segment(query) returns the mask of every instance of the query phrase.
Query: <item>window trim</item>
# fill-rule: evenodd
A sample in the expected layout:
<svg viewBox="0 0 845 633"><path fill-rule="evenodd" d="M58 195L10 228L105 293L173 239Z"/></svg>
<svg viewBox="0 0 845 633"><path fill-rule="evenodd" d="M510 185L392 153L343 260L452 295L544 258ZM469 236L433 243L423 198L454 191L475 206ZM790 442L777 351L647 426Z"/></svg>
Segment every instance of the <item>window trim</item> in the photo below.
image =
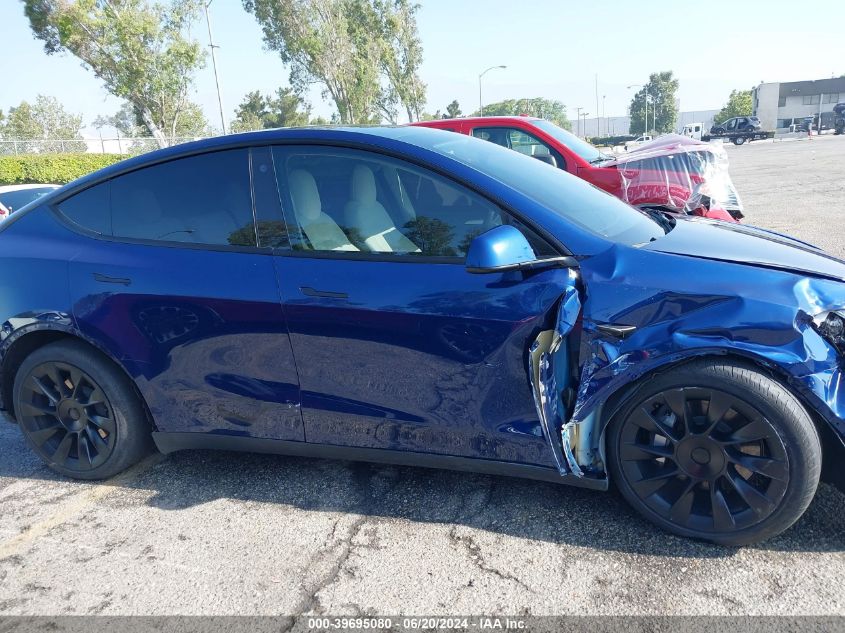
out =
<svg viewBox="0 0 845 633"><path fill-rule="evenodd" d="M224 245L220 246L188 243L144 240L133 238L116 238L97 233L75 224L58 211L58 205L69 198L90 188L138 170L188 157L241 148L288 146L310 146L354 149L394 158L425 169L460 185L496 205L531 229L553 249L563 256L575 256L562 241L543 227L493 194L481 190L473 184L439 167L417 157L364 143L339 140L307 139L265 139L259 142L245 139L222 146L210 148L191 148L178 155L152 158L143 164L124 169L92 182L87 182L84 186L72 188L53 199L46 206L64 225L74 232L105 241L167 247L286 256L290 253L310 255L308 251L257 246L251 247ZM0 226L7 225L17 214L13 214L12 218L3 222ZM424 261L420 258L420 263L439 263Z"/></svg>

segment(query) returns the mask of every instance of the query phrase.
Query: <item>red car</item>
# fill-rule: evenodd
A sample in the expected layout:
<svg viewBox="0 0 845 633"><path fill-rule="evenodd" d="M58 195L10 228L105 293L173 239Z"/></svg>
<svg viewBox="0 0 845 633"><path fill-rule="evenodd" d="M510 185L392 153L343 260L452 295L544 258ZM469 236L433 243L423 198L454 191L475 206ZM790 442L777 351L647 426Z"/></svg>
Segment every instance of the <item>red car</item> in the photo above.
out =
<svg viewBox="0 0 845 633"><path fill-rule="evenodd" d="M493 142L533 157L577 176L635 206L658 208L734 222L742 217L741 203L727 171L727 157L723 148L677 135L660 137L618 157L607 155L587 142L549 121L527 116L503 116L448 119L419 122L412 125L432 127L470 135Z"/></svg>

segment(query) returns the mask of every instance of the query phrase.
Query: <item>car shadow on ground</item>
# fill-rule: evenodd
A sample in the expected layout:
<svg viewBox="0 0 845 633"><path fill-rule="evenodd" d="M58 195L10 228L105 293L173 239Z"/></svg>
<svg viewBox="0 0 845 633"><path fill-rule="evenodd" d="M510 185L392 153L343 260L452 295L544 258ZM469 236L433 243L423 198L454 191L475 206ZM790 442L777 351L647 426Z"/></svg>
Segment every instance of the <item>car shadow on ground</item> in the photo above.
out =
<svg viewBox="0 0 845 633"><path fill-rule="evenodd" d="M507 536L557 544L643 555L675 557L730 557L741 551L677 537L656 528L633 512L617 492L604 493L531 480L419 468L253 454L206 451L188 451L152 458L132 476L118 476L111 484L152 492L145 498L147 505L166 511L176 511L223 499L252 503L285 505L305 511L351 513L386 520L401 520L418 523L461 525ZM806 552L845 551L845 494L824 483L802 520L783 535L747 549ZM19 437L0 432L0 477L54 480L63 479L39 463Z"/></svg>

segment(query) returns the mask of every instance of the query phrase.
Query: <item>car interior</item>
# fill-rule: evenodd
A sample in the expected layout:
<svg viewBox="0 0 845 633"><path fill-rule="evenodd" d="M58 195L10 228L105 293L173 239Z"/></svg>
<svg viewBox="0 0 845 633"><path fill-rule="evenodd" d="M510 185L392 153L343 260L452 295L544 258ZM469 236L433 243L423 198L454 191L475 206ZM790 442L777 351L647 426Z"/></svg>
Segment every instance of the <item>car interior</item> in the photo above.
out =
<svg viewBox="0 0 845 633"><path fill-rule="evenodd" d="M502 223L501 212L494 205L447 182L415 170L398 167L392 163L323 154L295 154L283 159L284 166L280 169L280 183L289 224L295 223L296 230L289 234L302 236L294 248L308 250L417 254L437 256L464 256L472 238Z"/></svg>
<svg viewBox="0 0 845 633"><path fill-rule="evenodd" d="M565 168L565 162L558 152L553 152L549 146L531 135L521 130L506 128L477 128L472 131L473 136L499 145L537 159L554 167Z"/></svg>

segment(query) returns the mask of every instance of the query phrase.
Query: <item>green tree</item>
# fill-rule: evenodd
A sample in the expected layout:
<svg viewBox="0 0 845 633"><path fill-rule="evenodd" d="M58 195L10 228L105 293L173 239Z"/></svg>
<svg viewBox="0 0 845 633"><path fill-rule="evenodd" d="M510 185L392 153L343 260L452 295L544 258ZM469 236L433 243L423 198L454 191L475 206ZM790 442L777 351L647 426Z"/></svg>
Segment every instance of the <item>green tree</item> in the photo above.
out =
<svg viewBox="0 0 845 633"><path fill-rule="evenodd" d="M279 88L274 96L262 96L258 90L248 93L236 110L236 117L231 124L231 129L236 132L282 127L302 126L308 125L311 108L305 101L290 88Z"/></svg>
<svg viewBox="0 0 845 633"><path fill-rule="evenodd" d="M632 99L630 107L630 123L629 132L633 134L640 134L644 129L656 132L670 132L675 129L678 113L676 102L676 94L680 84L671 71L665 71L651 74L648 83L636 93ZM645 118L647 109L648 122Z"/></svg>
<svg viewBox="0 0 845 633"><path fill-rule="evenodd" d="M187 34L201 6L201 0L172 0L167 5L146 0L23 0L25 12L35 36L44 42L45 51L50 54L68 51L74 55L102 81L109 92L130 102L148 131L162 147L168 145L168 139L178 136L181 116L190 111L189 95L195 72L204 65L204 55L199 44Z"/></svg>
<svg viewBox="0 0 845 633"><path fill-rule="evenodd" d="M325 96L330 96L336 106L342 123L366 123L371 121L376 111L381 89L379 81L382 44L373 34L376 19L368 0L243 0L244 8L254 15L262 28L266 45L272 50L277 51L284 62L290 65L290 81L295 91L301 94L312 84L322 84Z"/></svg>
<svg viewBox="0 0 845 633"><path fill-rule="evenodd" d="M553 122L564 129L571 130L571 125L567 116L566 106L562 102L539 97L535 98L510 99L500 102L484 105L484 116L508 116L527 115L545 119ZM480 112L476 111L472 116L479 116Z"/></svg>
<svg viewBox="0 0 845 633"><path fill-rule="evenodd" d="M275 97L268 99L269 124L264 127L291 127L308 125L311 111L311 106L290 87L277 89Z"/></svg>
<svg viewBox="0 0 845 633"><path fill-rule="evenodd" d="M322 85L324 97L330 97L337 109L339 121L346 124L378 122L382 118L395 123L398 117L397 105L401 104L411 121L418 119L425 100L425 85L419 80L418 69L422 59L422 50L416 27L416 13L418 6L406 0L242 0L246 10L254 15L262 28L265 43L270 49L278 52L282 60L290 66L290 82L296 94L303 94L311 84Z"/></svg>
<svg viewBox="0 0 845 633"><path fill-rule="evenodd" d="M388 87L382 91L381 101L389 106L381 106L382 111L395 112L394 105L398 102L405 110L409 122L419 121L425 101L426 85L422 82L418 74L423 56L423 51L417 28L416 17L419 5L408 0L375 0L373 4L382 44L381 57L381 68ZM388 120L395 122L395 117L387 116Z"/></svg>
<svg viewBox="0 0 845 633"><path fill-rule="evenodd" d="M93 123L96 128L111 127L117 129L122 136L132 138L145 137L150 133L144 124L142 115L136 111L131 103L125 102L117 113L111 116L99 116ZM198 104L187 101L173 131L172 140L208 136L212 134L211 126L201 108Z"/></svg>
<svg viewBox="0 0 845 633"><path fill-rule="evenodd" d="M234 120L230 122L230 130L236 133L264 129L265 127L264 120L268 116L267 99L258 91L253 91L246 94L236 110L236 115Z"/></svg>
<svg viewBox="0 0 845 633"><path fill-rule="evenodd" d="M457 100L453 100L446 108L447 114L447 118L456 118L461 116L462 112L460 108L459 102Z"/></svg>
<svg viewBox="0 0 845 633"><path fill-rule="evenodd" d="M422 112L420 116L420 121L428 121L441 119L444 117L439 109L433 114L426 112Z"/></svg>
<svg viewBox="0 0 845 633"><path fill-rule="evenodd" d="M753 109L752 90L731 90L728 101L714 118L717 124L734 117L752 115Z"/></svg>
<svg viewBox="0 0 845 633"><path fill-rule="evenodd" d="M19 152L68 151L86 151L86 145L81 137L82 117L68 112L56 98L38 94L33 104L23 100L17 107L12 107L0 126L0 136L8 140L26 141L17 147Z"/></svg>
<svg viewBox="0 0 845 633"><path fill-rule="evenodd" d="M94 127L98 129L105 127L115 128L122 137L143 137L148 133L141 118L137 115L132 105L128 102L124 102L120 109L113 115L99 115L93 122Z"/></svg>
<svg viewBox="0 0 845 633"><path fill-rule="evenodd" d="M404 225L408 239L418 245L423 255L440 256L438 255L451 256L458 255L452 244L454 237L454 233L450 225L438 219L425 216L420 216Z"/></svg>

